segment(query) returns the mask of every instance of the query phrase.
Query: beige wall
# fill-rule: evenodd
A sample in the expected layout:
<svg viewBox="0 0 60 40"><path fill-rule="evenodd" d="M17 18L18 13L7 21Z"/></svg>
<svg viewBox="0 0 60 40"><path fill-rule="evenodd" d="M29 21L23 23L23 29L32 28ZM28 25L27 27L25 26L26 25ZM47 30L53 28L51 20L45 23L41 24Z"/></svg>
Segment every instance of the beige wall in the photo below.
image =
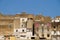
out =
<svg viewBox="0 0 60 40"><path fill-rule="evenodd" d="M0 34L10 34L11 33L12 35L13 31L13 27L14 28L13 24L13 20L10 20L6 19L8 20L4 19L3 22L1 18L0 20L0 31L1 33ZM10 24L11 26L12 27L9 26Z"/></svg>
<svg viewBox="0 0 60 40"><path fill-rule="evenodd" d="M19 27L20 29L20 18L19 17L15 17L14 22L14 28L18 29Z"/></svg>
<svg viewBox="0 0 60 40"><path fill-rule="evenodd" d="M27 23L27 28L32 28L33 26L33 20L28 20Z"/></svg>

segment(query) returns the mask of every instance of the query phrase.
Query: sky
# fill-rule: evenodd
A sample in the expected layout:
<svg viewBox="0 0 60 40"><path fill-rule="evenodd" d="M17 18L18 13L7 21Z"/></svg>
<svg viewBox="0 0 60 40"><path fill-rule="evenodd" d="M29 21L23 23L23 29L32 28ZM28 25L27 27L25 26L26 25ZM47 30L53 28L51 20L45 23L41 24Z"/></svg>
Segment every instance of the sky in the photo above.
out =
<svg viewBox="0 0 60 40"><path fill-rule="evenodd" d="M50 17L60 16L60 0L0 0L0 12L3 14L9 14L13 15L18 14L22 12L27 12L25 13L37 15L41 14L45 16L52 16Z"/></svg>

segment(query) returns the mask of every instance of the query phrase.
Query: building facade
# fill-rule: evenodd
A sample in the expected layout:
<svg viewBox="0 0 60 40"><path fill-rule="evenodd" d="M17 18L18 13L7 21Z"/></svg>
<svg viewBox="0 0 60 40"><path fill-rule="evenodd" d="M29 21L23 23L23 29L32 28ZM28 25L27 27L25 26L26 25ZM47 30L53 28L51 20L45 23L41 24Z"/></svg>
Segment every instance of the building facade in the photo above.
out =
<svg viewBox="0 0 60 40"><path fill-rule="evenodd" d="M53 19L52 20L50 16L37 15L29 14L28 14L24 12L20 13L22 14L10 15L1 15L0 13L0 39L2 40L6 39L4 40L20 40L25 39L23 40L28 39L30 40L33 39L39 40L37 39L43 40L41 39L48 40L58 40L60 38L59 34L60 36L60 16L58 16ZM56 36L56 37L55 38L55 36Z"/></svg>

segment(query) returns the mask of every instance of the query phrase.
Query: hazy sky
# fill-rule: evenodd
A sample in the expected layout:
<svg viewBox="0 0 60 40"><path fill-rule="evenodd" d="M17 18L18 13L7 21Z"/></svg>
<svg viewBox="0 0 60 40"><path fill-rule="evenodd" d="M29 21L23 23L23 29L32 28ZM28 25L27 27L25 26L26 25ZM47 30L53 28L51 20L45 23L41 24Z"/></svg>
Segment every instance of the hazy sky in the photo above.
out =
<svg viewBox="0 0 60 40"><path fill-rule="evenodd" d="M50 17L60 16L60 0L0 0L0 12L2 12L4 14L15 14L23 12L31 13L32 14L36 14L34 15L39 14L43 14L45 16L52 16Z"/></svg>

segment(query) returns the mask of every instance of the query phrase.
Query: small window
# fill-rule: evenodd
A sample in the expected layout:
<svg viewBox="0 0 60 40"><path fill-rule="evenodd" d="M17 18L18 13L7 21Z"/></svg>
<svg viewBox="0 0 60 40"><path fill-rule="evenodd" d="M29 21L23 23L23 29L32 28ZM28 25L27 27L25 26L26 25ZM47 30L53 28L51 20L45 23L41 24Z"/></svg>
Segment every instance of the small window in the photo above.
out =
<svg viewBox="0 0 60 40"><path fill-rule="evenodd" d="M47 38L48 37L51 35L47 34Z"/></svg>
<svg viewBox="0 0 60 40"><path fill-rule="evenodd" d="M33 18L28 18L28 20L33 20Z"/></svg>
<svg viewBox="0 0 60 40"><path fill-rule="evenodd" d="M18 30L15 31L18 32Z"/></svg>
<svg viewBox="0 0 60 40"><path fill-rule="evenodd" d="M56 28L55 25L54 28Z"/></svg>
<svg viewBox="0 0 60 40"><path fill-rule="evenodd" d="M35 37L31 37L31 39L35 39Z"/></svg>
<svg viewBox="0 0 60 40"><path fill-rule="evenodd" d="M24 30L21 31L24 32Z"/></svg>
<svg viewBox="0 0 60 40"><path fill-rule="evenodd" d="M42 34L42 37L44 37L44 34Z"/></svg>
<svg viewBox="0 0 60 40"><path fill-rule="evenodd" d="M32 20L33 20L33 18L29 18Z"/></svg>

